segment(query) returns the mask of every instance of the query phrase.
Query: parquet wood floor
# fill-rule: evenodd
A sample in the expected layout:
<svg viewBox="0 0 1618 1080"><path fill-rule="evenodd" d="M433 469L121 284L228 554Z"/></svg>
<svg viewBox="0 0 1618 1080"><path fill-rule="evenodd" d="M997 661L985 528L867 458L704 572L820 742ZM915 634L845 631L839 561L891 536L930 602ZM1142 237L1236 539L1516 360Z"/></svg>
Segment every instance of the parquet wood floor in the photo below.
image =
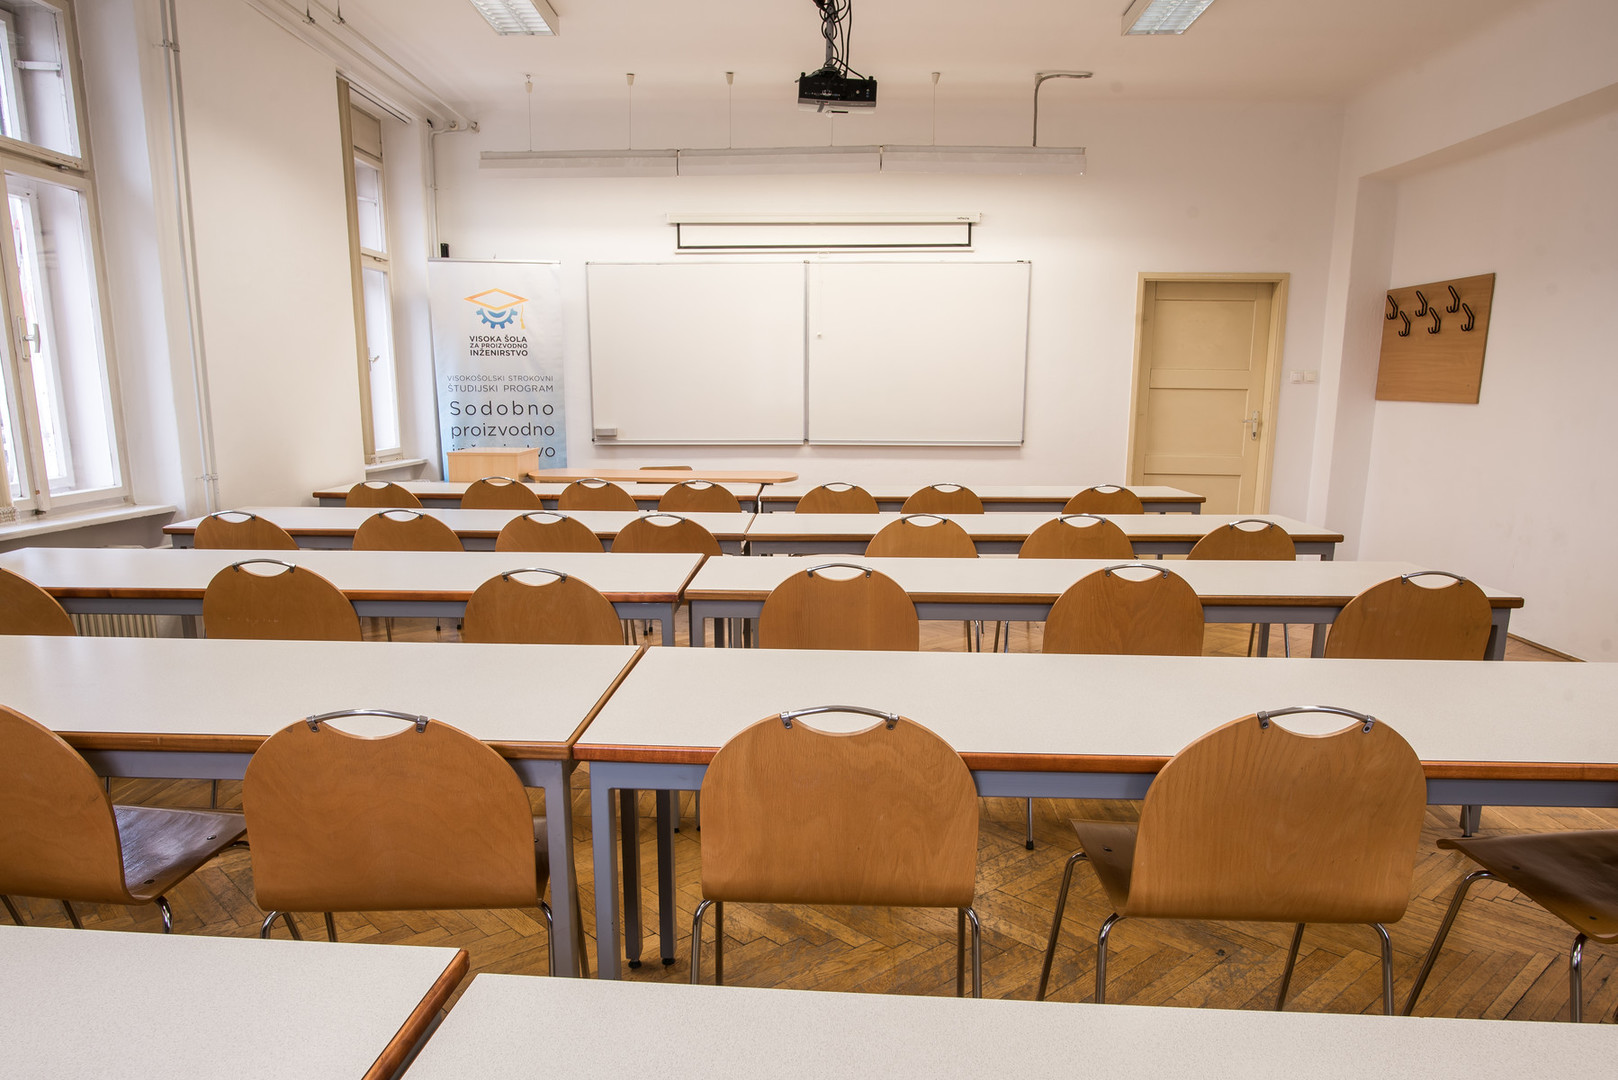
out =
<svg viewBox="0 0 1618 1080"><path fill-rule="evenodd" d="M944 995L954 992L954 920L950 913L914 910L773 908L728 905L726 981L745 985ZM1019 799L983 799L977 909L983 924L985 994L1028 999L1034 993L1063 862L1073 846L1070 817L1133 817L1138 803L1040 800L1036 804L1036 851L1023 848L1023 805ZM1548 1020L1567 1017L1566 927L1503 885L1487 883L1473 890L1417 1011L1427 1015ZM1109 997L1112 1002L1267 1009L1273 1004L1290 931L1286 926L1125 922L1113 935ZM544 974L547 948L537 910L337 915L343 940L466 947L475 971ZM1289 1009L1366 1012L1380 1009L1379 963L1373 933L1361 927L1313 927L1306 933ZM1456 811L1430 807L1421 843L1410 911L1392 930L1398 991L1401 1001L1467 860L1434 847L1437 837L1455 833ZM253 902L249 853L233 849L172 893L177 933L254 936L262 916ZM1094 932L1110 910L1092 874L1079 869L1052 978L1052 999L1088 1001L1093 983ZM679 940L674 966L658 964L655 935L647 938L645 966L625 974L631 980L686 981L690 920L697 901L700 833L692 825L687 794L685 826L677 836ZM1484 811L1484 832L1618 827L1618 811L1489 808ZM1593 947L1586 952L1586 1016L1611 1021L1618 1004L1618 955ZM208 785L197 781L117 781L112 786L118 801L162 805L207 805ZM581 767L574 780L575 831L585 924L594 949L593 879L586 769ZM86 927L158 931L156 910L85 906ZM924 649L959 650L964 640L960 623L924 623ZM1239 655L1246 645L1245 627L1209 627L1206 652ZM29 923L67 925L59 907L44 900L18 900ZM434 638L432 621L397 621L394 638ZM1013 625L1012 650L1038 649L1038 626ZM642 864L649 879L655 864L653 829L643 828ZM1512 642L1508 660L1556 659L1523 643ZM656 930L656 887L647 879L642 903L647 923ZM221 805L239 806L239 784L221 784ZM318 917L300 919L306 936L321 937ZM1293 628L1293 650L1307 650L1307 629ZM642 815L651 816L650 794L643 794Z"/></svg>

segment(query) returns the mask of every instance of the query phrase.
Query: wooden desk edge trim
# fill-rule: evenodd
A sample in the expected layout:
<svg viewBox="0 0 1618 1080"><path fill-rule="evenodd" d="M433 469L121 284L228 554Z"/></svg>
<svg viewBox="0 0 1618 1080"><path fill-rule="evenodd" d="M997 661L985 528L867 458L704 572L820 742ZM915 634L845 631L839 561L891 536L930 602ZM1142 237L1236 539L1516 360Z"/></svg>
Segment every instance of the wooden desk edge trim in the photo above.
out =
<svg viewBox="0 0 1618 1080"><path fill-rule="evenodd" d="M911 602L919 604L948 604L1053 605L1061 593L948 593L908 592ZM1354 597L1348 595L1334 596L1278 596L1274 597L1202 595L1197 598L1203 606L1296 608L1343 607ZM687 588L682 592L686 601L709 601L762 602L772 589ZM1489 598L1491 608L1521 608L1525 604L1521 597L1497 596Z"/></svg>
<svg viewBox="0 0 1618 1080"><path fill-rule="evenodd" d="M449 996L459 985L469 971L469 955L463 947L457 950L456 955L443 973L436 979L426 995L413 1011L364 1075L364 1080L387 1080L393 1075Z"/></svg>
<svg viewBox="0 0 1618 1080"><path fill-rule="evenodd" d="M603 692L589 711L566 740L568 750L567 757L571 759L571 749L613 695L651 647L649 643L642 643L609 685Z"/></svg>

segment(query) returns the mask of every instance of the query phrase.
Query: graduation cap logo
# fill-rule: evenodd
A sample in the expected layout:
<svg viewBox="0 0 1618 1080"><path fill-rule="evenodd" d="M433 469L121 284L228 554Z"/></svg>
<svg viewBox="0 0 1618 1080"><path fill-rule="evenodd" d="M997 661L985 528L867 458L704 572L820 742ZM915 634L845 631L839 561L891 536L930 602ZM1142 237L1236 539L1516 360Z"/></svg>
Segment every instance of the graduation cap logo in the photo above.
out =
<svg viewBox="0 0 1618 1080"><path fill-rule="evenodd" d="M483 323L491 328L496 329L507 327L521 318L521 306L528 299L498 288L484 291L464 299L476 306L478 314ZM525 327L524 323L518 322L521 326Z"/></svg>

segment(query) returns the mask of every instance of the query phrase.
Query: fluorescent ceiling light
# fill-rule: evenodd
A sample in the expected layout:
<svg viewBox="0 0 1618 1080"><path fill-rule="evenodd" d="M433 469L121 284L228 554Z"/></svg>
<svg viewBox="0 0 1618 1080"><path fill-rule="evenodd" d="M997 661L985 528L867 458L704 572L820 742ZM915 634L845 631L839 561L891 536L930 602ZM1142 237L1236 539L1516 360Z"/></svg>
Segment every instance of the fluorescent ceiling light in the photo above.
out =
<svg viewBox="0 0 1618 1080"><path fill-rule="evenodd" d="M1087 154L1083 147L1033 147L883 146L881 167L883 172L965 173L1013 175L1022 174L1084 174Z"/></svg>
<svg viewBox="0 0 1618 1080"><path fill-rule="evenodd" d="M1211 4L1213 0L1133 0L1122 17L1123 35L1145 35L1182 34Z"/></svg>
<svg viewBox="0 0 1618 1080"><path fill-rule="evenodd" d="M480 168L508 169L539 177L596 177L675 176L677 172L677 151L673 150L607 150L484 152L480 156Z"/></svg>
<svg viewBox="0 0 1618 1080"><path fill-rule="evenodd" d="M832 173L876 173L880 171L881 148L874 146L831 146L827 147L715 149L681 149L678 154L678 171L680 175L742 175Z"/></svg>
<svg viewBox="0 0 1618 1080"><path fill-rule="evenodd" d="M555 12L545 0L471 0L472 4L499 35L554 35L558 33L558 18Z"/></svg>

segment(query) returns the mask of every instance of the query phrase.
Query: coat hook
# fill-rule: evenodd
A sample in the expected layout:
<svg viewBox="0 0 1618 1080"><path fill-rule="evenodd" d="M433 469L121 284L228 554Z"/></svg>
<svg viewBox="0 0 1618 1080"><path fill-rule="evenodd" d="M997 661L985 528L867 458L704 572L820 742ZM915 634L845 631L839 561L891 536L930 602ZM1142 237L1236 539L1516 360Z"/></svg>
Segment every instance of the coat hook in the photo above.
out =
<svg viewBox="0 0 1618 1080"><path fill-rule="evenodd" d="M1441 327L1439 312L1437 308L1431 308L1428 313L1432 319L1433 325L1426 331L1430 334L1439 334Z"/></svg>
<svg viewBox="0 0 1618 1080"><path fill-rule="evenodd" d="M1415 294L1420 304L1420 309L1413 313L1415 318L1422 318L1427 316L1430 310L1427 299L1420 290L1416 290Z"/></svg>
<svg viewBox="0 0 1618 1080"><path fill-rule="evenodd" d="M1461 301L1458 293L1453 285L1447 286L1451 298L1451 302L1447 307L1447 311L1452 314L1459 311Z"/></svg>
<svg viewBox="0 0 1618 1080"><path fill-rule="evenodd" d="M1389 322L1397 319L1399 312L1398 305L1390 293L1387 297L1388 309L1385 317Z"/></svg>
<svg viewBox="0 0 1618 1080"><path fill-rule="evenodd" d="M1398 331L1398 336L1402 337L1406 337L1410 336L1411 330L1411 321L1409 315L1401 311L1398 316L1404 321L1403 329Z"/></svg>
<svg viewBox="0 0 1618 1080"><path fill-rule="evenodd" d="M1474 313L1468 304L1462 303L1461 307L1465 315L1465 320L1460 328L1462 332L1467 332L1472 331L1475 327L1475 317Z"/></svg>

